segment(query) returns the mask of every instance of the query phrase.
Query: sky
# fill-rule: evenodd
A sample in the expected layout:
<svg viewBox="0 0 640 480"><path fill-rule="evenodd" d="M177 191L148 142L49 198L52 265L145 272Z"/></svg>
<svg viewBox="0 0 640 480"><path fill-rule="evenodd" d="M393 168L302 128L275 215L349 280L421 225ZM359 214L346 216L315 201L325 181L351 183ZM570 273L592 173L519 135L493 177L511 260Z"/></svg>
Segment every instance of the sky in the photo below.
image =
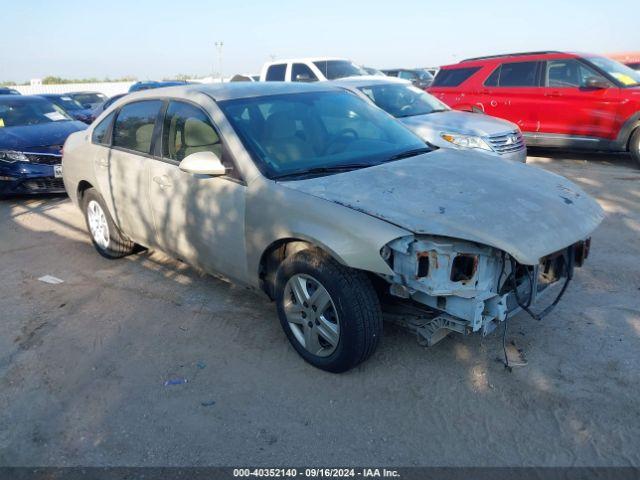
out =
<svg viewBox="0 0 640 480"><path fill-rule="evenodd" d="M640 30L637 25L640 9L639 0L516 1L488 0L477 1L357 0L273 1L125 0L0 0L1 39L0 44L0 81L25 81L50 75L71 78L136 76L139 80L168 78L180 74L206 76L218 71L218 57L215 42L222 41L222 71L225 76L241 73L258 73L263 63L273 57L333 56L350 58L357 63L380 68L431 66L453 63L470 56L545 49L610 53L640 50Z"/></svg>

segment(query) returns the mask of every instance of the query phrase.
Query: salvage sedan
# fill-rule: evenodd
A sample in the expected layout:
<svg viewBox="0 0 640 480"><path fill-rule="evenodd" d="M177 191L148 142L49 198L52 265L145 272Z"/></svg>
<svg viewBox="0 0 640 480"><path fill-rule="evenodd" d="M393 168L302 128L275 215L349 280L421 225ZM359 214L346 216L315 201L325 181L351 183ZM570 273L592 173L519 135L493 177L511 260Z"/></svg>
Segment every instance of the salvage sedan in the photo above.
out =
<svg viewBox="0 0 640 480"><path fill-rule="evenodd" d="M383 310L431 345L451 331L488 333L522 307L537 317L549 311L533 311L538 295L555 283L563 284L552 306L565 290L576 266L580 266L588 254L591 234L603 217L600 207L577 186L562 177L522 164L487 157L480 168L474 153L442 149L432 151L425 142L385 112L352 93L328 84L238 82L218 85L195 85L132 93L102 114L86 132L71 135L64 146L64 183L70 197L82 209L95 249L109 259L132 254L138 245L161 249L207 271L262 291L275 300L282 328L296 351L308 362L327 371L343 372L371 356L382 336Z"/></svg>
<svg viewBox="0 0 640 480"><path fill-rule="evenodd" d="M61 108L40 97L15 95L0 96L0 196L11 194L52 193L64 193L64 187L62 179L61 150L63 144L69 134L85 129L86 125L69 117Z"/></svg>
<svg viewBox="0 0 640 480"><path fill-rule="evenodd" d="M524 163L527 156L526 146L521 132L518 126L508 121L483 114L455 111L431 95L405 81L394 79L363 78L338 80L337 84L368 99L403 123L430 144L443 148L472 149L482 153Z"/></svg>

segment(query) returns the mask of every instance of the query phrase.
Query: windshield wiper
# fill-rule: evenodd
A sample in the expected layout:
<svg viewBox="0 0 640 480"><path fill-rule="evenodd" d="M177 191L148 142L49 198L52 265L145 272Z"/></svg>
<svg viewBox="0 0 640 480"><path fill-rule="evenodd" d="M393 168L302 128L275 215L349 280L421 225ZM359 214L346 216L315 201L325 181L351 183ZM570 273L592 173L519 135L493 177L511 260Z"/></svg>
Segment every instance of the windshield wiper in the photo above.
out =
<svg viewBox="0 0 640 480"><path fill-rule="evenodd" d="M432 149L426 147L422 147L416 149L408 150L389 157L387 161L392 161L407 158L425 153L432 151Z"/></svg>
<svg viewBox="0 0 640 480"><path fill-rule="evenodd" d="M274 179L278 180L295 177L319 174L341 172L374 166L377 163L352 163L350 164L344 164L328 166L316 167L289 173L278 176Z"/></svg>

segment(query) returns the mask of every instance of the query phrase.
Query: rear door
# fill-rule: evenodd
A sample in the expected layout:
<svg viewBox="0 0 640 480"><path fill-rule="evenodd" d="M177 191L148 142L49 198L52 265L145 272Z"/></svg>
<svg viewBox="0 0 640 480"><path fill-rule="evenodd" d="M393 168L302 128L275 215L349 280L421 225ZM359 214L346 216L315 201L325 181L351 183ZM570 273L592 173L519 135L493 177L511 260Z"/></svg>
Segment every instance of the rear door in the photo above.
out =
<svg viewBox="0 0 640 480"><path fill-rule="evenodd" d="M486 114L505 119L517 124L524 132L536 132L539 128L539 116L540 112L539 103L544 95L543 89L540 84L540 79L543 63L539 61L527 61L525 62L505 62L498 66L489 76L484 83L481 93L482 103L482 108Z"/></svg>
<svg viewBox="0 0 640 480"><path fill-rule="evenodd" d="M113 138L108 167L109 173L109 186L113 202L115 218L122 230L137 243L148 246L155 245L155 231L148 200L149 186L149 162L156 132L158 118L163 104L162 100L146 100L132 102L125 105L118 111L113 128Z"/></svg>
<svg viewBox="0 0 640 480"><path fill-rule="evenodd" d="M204 110L194 104L176 100L171 100L166 110L161 133L162 144L155 159L150 161L150 201L154 220L157 242L162 249L188 261L210 272L217 272L231 278L243 278L245 274L244 266L246 262L244 235L245 187L213 123ZM198 176L181 171L178 164L187 156L200 151L213 151L228 169L228 175L220 177Z"/></svg>
<svg viewBox="0 0 640 480"><path fill-rule="evenodd" d="M541 133L559 134L574 137L579 136L615 139L618 129L618 122L617 118L620 104L620 90L600 74L589 66L575 58L562 59L545 61L544 80L544 96L541 100L539 117ZM587 78L594 78L610 88L591 88L587 86Z"/></svg>

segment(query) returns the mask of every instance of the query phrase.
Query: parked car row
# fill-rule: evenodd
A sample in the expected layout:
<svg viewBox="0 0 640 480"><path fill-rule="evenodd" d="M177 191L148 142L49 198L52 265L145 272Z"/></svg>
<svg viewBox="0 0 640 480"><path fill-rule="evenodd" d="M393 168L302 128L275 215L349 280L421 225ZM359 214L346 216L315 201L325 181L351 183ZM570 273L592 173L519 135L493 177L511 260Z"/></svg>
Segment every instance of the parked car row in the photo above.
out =
<svg viewBox="0 0 640 480"><path fill-rule="evenodd" d="M403 82L369 78L361 83L344 79L342 83L250 82L180 86L129 94L105 110L86 132L71 133L64 146L62 178L68 195L81 210L95 249L106 258L119 258L133 253L140 246L157 248L210 272L259 290L275 301L281 325L293 348L311 365L333 372L347 371L370 357L381 340L383 309L432 346L451 332L488 334L520 308L539 318L532 308L542 295L558 284L551 306L559 301L574 272L588 257L591 235L604 216L600 207L576 184L539 168L479 153L480 149L437 148L401 123L403 108L387 100L396 96L411 98L405 113L418 117L439 114L464 115L446 110L438 101ZM327 65L323 76L336 71Z"/></svg>
<svg viewBox="0 0 640 480"><path fill-rule="evenodd" d="M520 127L529 146L622 152L630 152L640 166L640 73L620 63L605 57L552 51L546 51L473 58L442 67L428 91L453 108L459 110L481 112L511 121Z"/></svg>

